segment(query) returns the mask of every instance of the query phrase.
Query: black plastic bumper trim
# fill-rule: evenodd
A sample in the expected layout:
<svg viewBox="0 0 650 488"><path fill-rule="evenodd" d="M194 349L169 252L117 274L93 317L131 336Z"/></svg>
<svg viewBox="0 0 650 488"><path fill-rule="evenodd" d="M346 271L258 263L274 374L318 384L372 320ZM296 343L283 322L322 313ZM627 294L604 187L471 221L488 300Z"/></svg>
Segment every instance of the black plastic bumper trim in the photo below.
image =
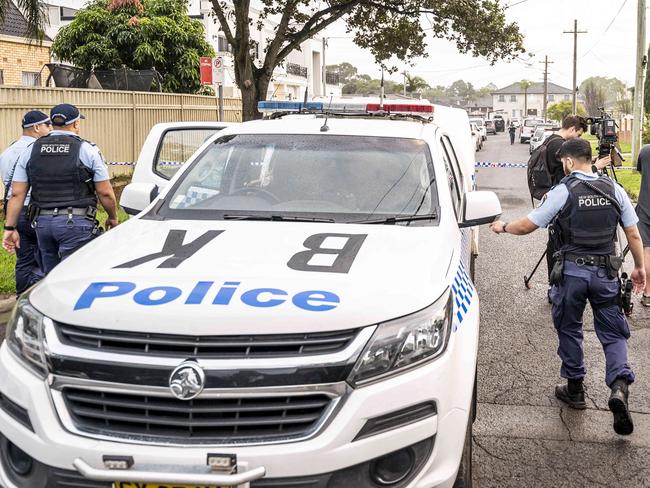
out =
<svg viewBox="0 0 650 488"><path fill-rule="evenodd" d="M381 433L411 424L427 418L434 417L437 413L437 409L434 402L424 402L377 417L372 418L368 420L353 440L353 442Z"/></svg>

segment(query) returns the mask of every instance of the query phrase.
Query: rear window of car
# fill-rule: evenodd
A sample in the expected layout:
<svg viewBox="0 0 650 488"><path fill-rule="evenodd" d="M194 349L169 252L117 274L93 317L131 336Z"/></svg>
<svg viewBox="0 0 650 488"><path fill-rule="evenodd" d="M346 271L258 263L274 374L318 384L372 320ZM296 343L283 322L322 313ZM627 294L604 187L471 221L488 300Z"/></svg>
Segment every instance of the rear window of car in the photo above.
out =
<svg viewBox="0 0 650 488"><path fill-rule="evenodd" d="M483 126L483 120L478 119L476 120L472 120L471 122L476 124L479 127Z"/></svg>
<svg viewBox="0 0 650 488"><path fill-rule="evenodd" d="M533 127L537 126L540 122L539 120L534 120L530 119L524 121L524 126L527 127Z"/></svg>

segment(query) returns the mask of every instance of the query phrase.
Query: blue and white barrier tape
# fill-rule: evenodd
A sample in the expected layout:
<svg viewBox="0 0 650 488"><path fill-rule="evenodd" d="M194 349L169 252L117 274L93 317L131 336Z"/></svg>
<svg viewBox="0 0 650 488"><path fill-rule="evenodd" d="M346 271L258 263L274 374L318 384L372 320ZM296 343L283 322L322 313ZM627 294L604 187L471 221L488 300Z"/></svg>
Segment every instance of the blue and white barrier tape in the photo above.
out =
<svg viewBox="0 0 650 488"><path fill-rule="evenodd" d="M505 162L476 162L475 165L476 168L527 168L528 164L527 163ZM636 167L630 166L622 166L614 168L617 170L636 170Z"/></svg>

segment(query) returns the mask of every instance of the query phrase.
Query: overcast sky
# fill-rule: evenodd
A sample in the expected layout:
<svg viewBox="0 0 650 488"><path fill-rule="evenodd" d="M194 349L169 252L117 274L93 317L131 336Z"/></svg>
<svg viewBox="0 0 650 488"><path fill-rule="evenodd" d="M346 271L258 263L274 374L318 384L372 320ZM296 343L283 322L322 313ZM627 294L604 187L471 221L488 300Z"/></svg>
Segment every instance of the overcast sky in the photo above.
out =
<svg viewBox="0 0 650 488"><path fill-rule="evenodd" d="M429 39L428 58L415 60L414 66L400 65L410 72L425 78L430 85L448 85L459 78L468 81L478 88L492 82L500 88L524 78L534 81L542 81L544 55L549 56L549 81L571 88L572 79L573 35L561 33L566 30L572 30L574 19L578 19L578 29L589 31L578 36L578 84L587 77L598 75L619 78L629 85L634 84L637 0L523 0L504 0L504 4L512 6L506 10L508 20L517 22L525 37L524 42L526 50L534 55L529 67L525 62L500 62L491 67L484 58L477 58L469 54L460 54L453 43L437 39ZM347 61L358 67L359 71L378 78L380 72L370 53L355 46L351 39L333 39L329 40L326 62L332 64ZM347 36L344 25L336 25L329 29L327 36ZM402 77L394 75L393 79L400 81ZM523 55L522 59L528 59L528 55Z"/></svg>

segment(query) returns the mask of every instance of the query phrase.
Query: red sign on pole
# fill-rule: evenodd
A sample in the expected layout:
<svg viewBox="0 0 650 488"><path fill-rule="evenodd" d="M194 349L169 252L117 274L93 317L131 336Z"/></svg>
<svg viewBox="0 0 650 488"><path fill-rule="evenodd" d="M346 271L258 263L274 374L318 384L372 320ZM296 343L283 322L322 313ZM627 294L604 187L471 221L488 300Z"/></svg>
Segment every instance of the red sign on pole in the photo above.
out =
<svg viewBox="0 0 650 488"><path fill-rule="evenodd" d="M200 57L200 81L202 85L213 85L212 70L212 57Z"/></svg>

